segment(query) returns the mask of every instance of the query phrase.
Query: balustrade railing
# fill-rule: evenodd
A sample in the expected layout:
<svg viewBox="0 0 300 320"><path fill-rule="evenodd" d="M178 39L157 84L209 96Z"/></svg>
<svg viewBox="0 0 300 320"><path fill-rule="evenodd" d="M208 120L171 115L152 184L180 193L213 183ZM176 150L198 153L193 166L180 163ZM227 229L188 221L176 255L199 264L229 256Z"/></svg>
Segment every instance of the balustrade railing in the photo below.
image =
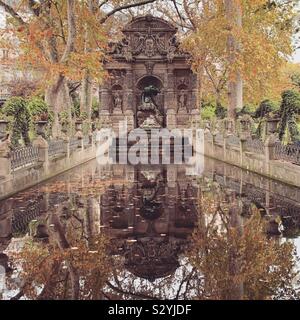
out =
<svg viewBox="0 0 300 320"><path fill-rule="evenodd" d="M217 145L221 145L221 147L224 143L224 138L222 134L218 133L215 135L214 141Z"/></svg>
<svg viewBox="0 0 300 320"><path fill-rule="evenodd" d="M293 163L294 164L300 165L300 146L298 145L284 145L278 142L275 146L275 159L278 160L282 160Z"/></svg>
<svg viewBox="0 0 300 320"><path fill-rule="evenodd" d="M84 148L88 147L90 144L90 137L88 136L84 136L83 141Z"/></svg>
<svg viewBox="0 0 300 320"><path fill-rule="evenodd" d="M251 152L253 153L264 154L265 152L265 147L263 141L258 139L248 139L245 143L245 151Z"/></svg>
<svg viewBox="0 0 300 320"><path fill-rule="evenodd" d="M39 154L38 148L31 146L26 146L28 147L23 147L15 149L11 152L11 167L13 171L32 165L36 164L38 162Z"/></svg>
<svg viewBox="0 0 300 320"><path fill-rule="evenodd" d="M31 201L26 207L22 208L21 207L14 209L14 210L12 218L12 231L13 235L18 234L18 235L27 233L30 222L32 221L41 215L41 202L42 198L37 200Z"/></svg>
<svg viewBox="0 0 300 320"><path fill-rule="evenodd" d="M71 138L70 141L70 151L73 151L81 147L81 140L75 137L76 138Z"/></svg>
<svg viewBox="0 0 300 320"><path fill-rule="evenodd" d="M240 145L240 138L234 135L230 135L227 139L226 141L227 145L235 147L239 147Z"/></svg>
<svg viewBox="0 0 300 320"><path fill-rule="evenodd" d="M65 154L66 152L65 142L62 140L52 140L48 142L49 148L48 154L50 158Z"/></svg>

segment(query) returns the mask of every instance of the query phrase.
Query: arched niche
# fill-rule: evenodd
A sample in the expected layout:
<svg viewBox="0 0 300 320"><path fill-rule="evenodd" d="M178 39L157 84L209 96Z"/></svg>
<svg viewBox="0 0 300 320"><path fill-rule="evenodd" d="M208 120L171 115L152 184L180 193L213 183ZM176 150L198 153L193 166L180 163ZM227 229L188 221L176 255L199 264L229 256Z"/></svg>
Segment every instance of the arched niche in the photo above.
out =
<svg viewBox="0 0 300 320"><path fill-rule="evenodd" d="M141 123L149 117L149 116L157 114L155 110L143 112L140 109L144 102L142 96L144 89L150 86L154 86L160 90L160 93L154 98L155 102L155 107L163 119L159 121L161 121L161 125L165 127L165 121L164 116L165 118L164 95L164 86L162 80L156 76L152 75L146 75L141 78L137 81L135 91L136 89L136 127L140 127Z"/></svg>
<svg viewBox="0 0 300 320"><path fill-rule="evenodd" d="M181 84L177 86L177 109L179 113L184 113L188 111L188 108L190 92L188 86L185 84Z"/></svg>
<svg viewBox="0 0 300 320"><path fill-rule="evenodd" d="M140 79L138 81L136 86L138 90L142 92L145 88L150 86L151 85L155 86L156 87L162 91L163 89L163 84L162 80L157 77L152 75L151 76L147 75L149 76L144 76Z"/></svg>
<svg viewBox="0 0 300 320"><path fill-rule="evenodd" d="M123 111L124 97L124 93L123 88L120 84L116 84L111 87L111 111L114 112L116 111L120 113Z"/></svg>

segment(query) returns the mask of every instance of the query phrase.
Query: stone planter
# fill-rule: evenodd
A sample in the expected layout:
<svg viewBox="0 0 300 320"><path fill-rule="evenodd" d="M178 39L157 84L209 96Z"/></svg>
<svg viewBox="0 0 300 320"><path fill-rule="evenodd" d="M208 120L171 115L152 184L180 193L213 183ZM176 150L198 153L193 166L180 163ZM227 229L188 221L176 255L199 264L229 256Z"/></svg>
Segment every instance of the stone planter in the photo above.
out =
<svg viewBox="0 0 300 320"><path fill-rule="evenodd" d="M278 125L280 121L280 119L278 118L275 118L271 119L267 119L266 122L266 134L269 135L276 133L277 129L278 129Z"/></svg>
<svg viewBox="0 0 300 320"><path fill-rule="evenodd" d="M233 134L234 130L234 120L227 118L223 120L224 129L226 133L231 134Z"/></svg>
<svg viewBox="0 0 300 320"><path fill-rule="evenodd" d="M251 135L251 121L249 117L241 117L243 118L239 119L240 128L239 133L240 138L242 138L244 140L250 137Z"/></svg>
<svg viewBox="0 0 300 320"><path fill-rule="evenodd" d="M48 122L46 121L37 121L35 124L36 131L37 135L44 137L46 133L45 133Z"/></svg>
<svg viewBox="0 0 300 320"><path fill-rule="evenodd" d="M8 126L9 122L5 120L0 120L0 140L4 139L5 138L7 134Z"/></svg>

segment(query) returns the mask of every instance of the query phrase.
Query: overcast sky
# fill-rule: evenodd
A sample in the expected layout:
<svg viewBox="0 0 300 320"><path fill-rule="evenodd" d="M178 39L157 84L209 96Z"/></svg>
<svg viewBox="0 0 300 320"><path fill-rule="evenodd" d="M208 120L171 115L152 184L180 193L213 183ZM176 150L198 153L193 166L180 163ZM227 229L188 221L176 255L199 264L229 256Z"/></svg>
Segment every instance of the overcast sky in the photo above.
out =
<svg viewBox="0 0 300 320"><path fill-rule="evenodd" d="M3 27L4 27L5 23L4 12L3 8L0 7L0 28ZM300 63L300 49L298 49L296 53L295 53L293 57L293 61L297 63Z"/></svg>
<svg viewBox="0 0 300 320"><path fill-rule="evenodd" d="M300 49L298 49L294 56L294 62L300 63Z"/></svg>

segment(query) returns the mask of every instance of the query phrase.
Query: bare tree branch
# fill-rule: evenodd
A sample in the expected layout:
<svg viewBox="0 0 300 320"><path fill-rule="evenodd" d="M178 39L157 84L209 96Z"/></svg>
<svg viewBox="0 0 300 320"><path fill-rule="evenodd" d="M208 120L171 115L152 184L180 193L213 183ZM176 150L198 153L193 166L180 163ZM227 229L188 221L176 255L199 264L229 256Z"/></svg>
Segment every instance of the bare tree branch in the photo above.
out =
<svg viewBox="0 0 300 320"><path fill-rule="evenodd" d="M102 23L106 22L107 19L116 13L121 11L123 10L130 9L130 8L142 6L148 4L153 3L158 0L144 0L136 3L128 4L121 6L118 7L114 9L108 13L107 12L106 16L101 19L100 23Z"/></svg>
<svg viewBox="0 0 300 320"><path fill-rule="evenodd" d="M40 14L40 12L39 3L38 3L34 0L28 0L28 6L30 10L35 16L39 16Z"/></svg>
<svg viewBox="0 0 300 320"><path fill-rule="evenodd" d="M61 60L62 63L66 62L70 54L74 49L74 47L76 36L76 31L75 12L75 0L67 0L68 4L68 33L67 44Z"/></svg>
<svg viewBox="0 0 300 320"><path fill-rule="evenodd" d="M99 8L100 10L102 6L106 4L109 0L104 0L99 4Z"/></svg>
<svg viewBox="0 0 300 320"><path fill-rule="evenodd" d="M4 2L5 1L0 0L0 6L2 6L9 15L10 13L10 16L14 18L18 23L22 25L26 25L26 23L22 18L13 8L14 7L12 7Z"/></svg>

